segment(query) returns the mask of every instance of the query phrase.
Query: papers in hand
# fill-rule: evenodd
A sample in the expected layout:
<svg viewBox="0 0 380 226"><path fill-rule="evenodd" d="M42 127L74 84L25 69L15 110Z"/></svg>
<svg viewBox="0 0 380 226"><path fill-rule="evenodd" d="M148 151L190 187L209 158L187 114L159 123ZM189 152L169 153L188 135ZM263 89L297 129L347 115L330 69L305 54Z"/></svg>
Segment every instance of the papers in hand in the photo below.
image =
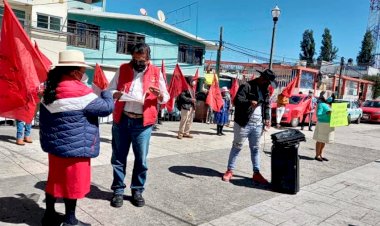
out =
<svg viewBox="0 0 380 226"><path fill-rule="evenodd" d="M136 96L131 93L123 93L123 94L119 99L119 101L133 102L137 102L143 104L145 99L145 94L140 98Z"/></svg>

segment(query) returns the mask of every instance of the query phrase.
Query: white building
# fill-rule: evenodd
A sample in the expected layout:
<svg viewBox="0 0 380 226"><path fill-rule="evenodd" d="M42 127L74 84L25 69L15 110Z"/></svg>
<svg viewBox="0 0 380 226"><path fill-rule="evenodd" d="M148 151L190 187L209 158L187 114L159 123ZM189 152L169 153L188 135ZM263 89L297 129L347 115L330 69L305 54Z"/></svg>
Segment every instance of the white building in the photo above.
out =
<svg viewBox="0 0 380 226"><path fill-rule="evenodd" d="M58 53L66 49L66 40L67 8L67 1L63 0L8 0L8 2L29 36L38 43L40 50L55 64L58 60ZM0 27L3 15L3 1L0 0Z"/></svg>

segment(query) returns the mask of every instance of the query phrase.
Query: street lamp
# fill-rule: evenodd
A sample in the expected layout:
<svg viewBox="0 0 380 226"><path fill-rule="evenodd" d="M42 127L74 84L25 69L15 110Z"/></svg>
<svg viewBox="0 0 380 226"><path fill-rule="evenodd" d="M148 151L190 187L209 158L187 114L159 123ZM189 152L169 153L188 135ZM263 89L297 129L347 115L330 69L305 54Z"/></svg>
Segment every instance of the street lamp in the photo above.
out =
<svg viewBox="0 0 380 226"><path fill-rule="evenodd" d="M272 14L274 25L273 24L272 39L271 45L270 56L269 69L272 69L272 61L273 55L274 43L276 28L276 24L280 15L281 12L278 6L275 6L272 10L271 12Z"/></svg>

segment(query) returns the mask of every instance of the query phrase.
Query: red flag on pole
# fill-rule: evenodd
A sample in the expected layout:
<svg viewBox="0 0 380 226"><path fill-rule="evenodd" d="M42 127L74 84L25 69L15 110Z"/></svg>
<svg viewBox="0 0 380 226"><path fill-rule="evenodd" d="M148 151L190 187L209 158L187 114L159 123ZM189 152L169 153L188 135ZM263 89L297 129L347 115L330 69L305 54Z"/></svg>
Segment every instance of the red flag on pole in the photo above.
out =
<svg viewBox="0 0 380 226"><path fill-rule="evenodd" d="M233 81L230 89L231 99L232 104L233 102L239 87L237 78L233 79Z"/></svg>
<svg viewBox="0 0 380 226"><path fill-rule="evenodd" d="M194 93L196 92L198 80L199 78L199 70L198 72L199 68L197 68L195 75L193 79L194 82L195 80L195 83L193 87Z"/></svg>
<svg viewBox="0 0 380 226"><path fill-rule="evenodd" d="M41 52L36 41L35 42L35 48L37 52L40 56L43 63L45 67L46 71L49 71L52 64L52 63L48 57Z"/></svg>
<svg viewBox="0 0 380 226"><path fill-rule="evenodd" d="M170 83L168 91L170 95L170 98L166 105L168 112L172 112L174 108L174 105L176 97L180 95L183 91L188 90L189 90L189 86L186 81L178 64L177 64L173 72L173 76L170 82Z"/></svg>
<svg viewBox="0 0 380 226"><path fill-rule="evenodd" d="M95 71L94 70L94 75L93 84L99 88L99 89L104 90L108 88L109 83L102 69L99 64L96 64Z"/></svg>
<svg viewBox="0 0 380 226"><path fill-rule="evenodd" d="M298 77L295 77L285 88L282 92L282 95L289 98L289 96L290 98L294 90L298 80Z"/></svg>
<svg viewBox="0 0 380 226"><path fill-rule="evenodd" d="M211 86L210 87L207 98L206 97L206 102L212 109L212 110L219 113L224 103L219 86L219 84L216 76L214 73L214 78Z"/></svg>
<svg viewBox="0 0 380 226"><path fill-rule="evenodd" d="M29 38L23 29L17 18L6 0L4 0L4 10L3 14L0 44L0 88L1 92L0 99L0 116L10 118L21 120L30 123L35 115L36 105L38 101L37 91L40 84L46 80L47 70L43 61Z"/></svg>
<svg viewBox="0 0 380 226"><path fill-rule="evenodd" d="M292 113L291 117L294 118L299 118L303 116L305 114L309 113L311 110L312 98L311 98L307 100L303 102L302 102L298 108L292 111Z"/></svg>

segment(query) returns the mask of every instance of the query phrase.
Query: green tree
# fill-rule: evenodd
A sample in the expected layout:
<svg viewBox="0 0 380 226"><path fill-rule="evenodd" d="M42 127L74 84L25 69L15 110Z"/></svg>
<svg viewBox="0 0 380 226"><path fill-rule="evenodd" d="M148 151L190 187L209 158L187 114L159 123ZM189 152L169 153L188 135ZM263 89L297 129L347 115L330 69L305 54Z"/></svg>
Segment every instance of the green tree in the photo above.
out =
<svg viewBox="0 0 380 226"><path fill-rule="evenodd" d="M373 56L374 44L371 32L369 31L367 31L364 36L362 43L361 49L356 59L358 65L368 65L372 64L373 60Z"/></svg>
<svg viewBox="0 0 380 226"><path fill-rule="evenodd" d="M303 34L303 37L301 43L300 41L301 52L299 55L300 60L305 60L307 61L307 65L312 65L314 61L315 49L315 43L312 30L305 30Z"/></svg>
<svg viewBox="0 0 380 226"><path fill-rule="evenodd" d="M333 61L337 56L338 48L334 47L332 43L332 37L328 28L325 28L322 37L322 44L320 54L318 58L318 60L321 60L329 62Z"/></svg>
<svg viewBox="0 0 380 226"><path fill-rule="evenodd" d="M377 76L364 76L363 79L375 82L374 86L373 87L373 98L377 98L380 97L380 77L379 75Z"/></svg>

